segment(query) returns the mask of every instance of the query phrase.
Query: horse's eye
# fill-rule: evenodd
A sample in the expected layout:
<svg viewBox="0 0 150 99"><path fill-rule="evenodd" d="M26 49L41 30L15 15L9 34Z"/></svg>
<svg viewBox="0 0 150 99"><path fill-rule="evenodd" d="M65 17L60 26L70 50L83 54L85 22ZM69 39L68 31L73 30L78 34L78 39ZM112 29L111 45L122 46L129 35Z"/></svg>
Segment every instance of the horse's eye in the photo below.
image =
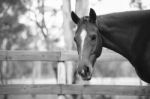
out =
<svg viewBox="0 0 150 99"><path fill-rule="evenodd" d="M92 41L96 40L96 35L92 35L91 38Z"/></svg>

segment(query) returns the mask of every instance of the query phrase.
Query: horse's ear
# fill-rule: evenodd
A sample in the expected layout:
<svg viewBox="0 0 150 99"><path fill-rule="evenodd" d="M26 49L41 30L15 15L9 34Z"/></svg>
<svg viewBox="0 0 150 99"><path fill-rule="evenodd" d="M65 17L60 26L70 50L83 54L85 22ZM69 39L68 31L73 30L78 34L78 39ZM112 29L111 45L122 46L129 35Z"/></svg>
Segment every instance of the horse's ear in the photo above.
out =
<svg viewBox="0 0 150 99"><path fill-rule="evenodd" d="M71 15L71 17L74 22L74 23L78 24L80 20L80 19L72 10Z"/></svg>
<svg viewBox="0 0 150 99"><path fill-rule="evenodd" d="M90 8L89 19L90 17L90 22L95 23L96 21L96 14L94 10L95 9Z"/></svg>

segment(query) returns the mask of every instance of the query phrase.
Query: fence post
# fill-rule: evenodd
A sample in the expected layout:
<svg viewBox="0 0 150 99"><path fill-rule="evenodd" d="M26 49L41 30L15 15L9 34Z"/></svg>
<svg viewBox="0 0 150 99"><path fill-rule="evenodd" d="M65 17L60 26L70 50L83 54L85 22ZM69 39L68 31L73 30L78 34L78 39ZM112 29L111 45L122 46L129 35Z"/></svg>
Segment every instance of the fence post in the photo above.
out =
<svg viewBox="0 0 150 99"><path fill-rule="evenodd" d="M57 79L57 83L60 84L66 84L66 68L64 62L59 62L57 66L58 66L57 69L57 75L58 75ZM59 96L58 94L58 99L65 99L65 95L61 94Z"/></svg>

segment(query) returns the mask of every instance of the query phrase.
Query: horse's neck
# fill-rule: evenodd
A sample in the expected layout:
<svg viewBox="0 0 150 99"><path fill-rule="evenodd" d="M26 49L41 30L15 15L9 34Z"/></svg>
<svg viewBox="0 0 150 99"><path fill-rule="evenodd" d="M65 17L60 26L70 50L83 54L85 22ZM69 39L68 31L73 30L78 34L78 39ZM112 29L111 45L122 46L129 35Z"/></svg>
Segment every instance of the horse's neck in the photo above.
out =
<svg viewBox="0 0 150 99"><path fill-rule="evenodd" d="M138 19L142 16L138 17L136 12L135 15L132 13L122 13L120 14L115 14L105 15L98 18L97 23L100 31L102 35L103 42L103 46L115 51L119 53L128 59L131 60L132 56L132 45L135 38L138 32L137 33L140 23Z"/></svg>
<svg viewBox="0 0 150 99"><path fill-rule="evenodd" d="M120 46L118 46L122 43L119 44L114 42L110 39L106 37L103 35L102 34L103 47L105 47L114 51L122 55L128 59L130 60L131 58L131 56L129 52L128 52L126 47L124 46L126 45L122 46L125 47L123 48Z"/></svg>

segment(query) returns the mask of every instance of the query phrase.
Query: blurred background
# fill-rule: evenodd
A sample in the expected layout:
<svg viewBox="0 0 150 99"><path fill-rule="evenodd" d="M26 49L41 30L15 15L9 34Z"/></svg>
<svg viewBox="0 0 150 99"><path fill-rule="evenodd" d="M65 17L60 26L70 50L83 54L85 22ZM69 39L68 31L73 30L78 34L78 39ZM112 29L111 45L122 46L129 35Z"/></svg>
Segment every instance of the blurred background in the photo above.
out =
<svg viewBox="0 0 150 99"><path fill-rule="evenodd" d="M75 11L79 17L88 15L90 7L96 11L97 15L101 15L116 12L136 10L145 10L150 8L150 0L0 0L0 50L21 50L44 51L75 50L77 49L73 41L73 38L76 27L72 21L70 17L70 12ZM34 62L24 61L0 61L0 78L1 84L53 84L57 83L57 62L44 62L38 61ZM74 76L76 74L74 73L75 63L73 62L67 62L63 65L69 65L67 68L68 73L67 76L68 79L67 84L84 84L82 83L90 84L119 85L146 85L146 83L140 80L131 64L126 60L115 60L117 61L109 60L104 60L96 63L95 70L93 77L91 81L87 82L82 81ZM78 96L74 95L71 96L67 95L65 99L126 99L124 98L133 99L147 99L150 97L128 96L119 96L97 95L82 95ZM57 95L37 95L30 95L0 95L0 99L44 99L57 99ZM112 51L104 48L102 54L112 53L116 53ZM111 54L109 57L115 57Z"/></svg>

